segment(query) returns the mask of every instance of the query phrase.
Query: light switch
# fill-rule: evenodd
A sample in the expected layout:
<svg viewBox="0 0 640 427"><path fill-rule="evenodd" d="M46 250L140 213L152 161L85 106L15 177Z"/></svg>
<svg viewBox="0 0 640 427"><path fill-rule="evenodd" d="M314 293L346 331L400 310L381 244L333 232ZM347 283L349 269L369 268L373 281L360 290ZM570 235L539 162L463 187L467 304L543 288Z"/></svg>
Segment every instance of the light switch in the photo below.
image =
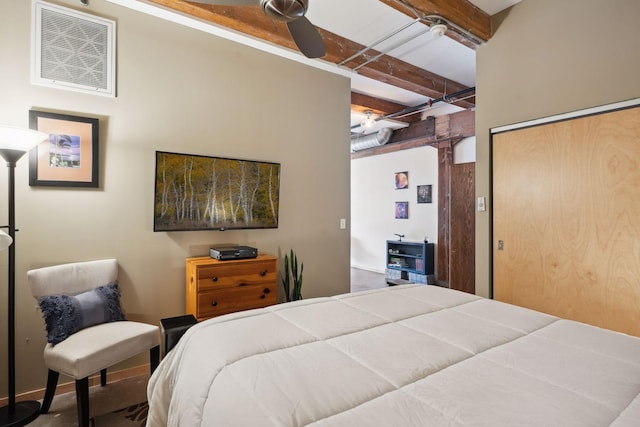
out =
<svg viewBox="0 0 640 427"><path fill-rule="evenodd" d="M340 229L346 229L346 220L345 218L341 218L340 221Z"/></svg>
<svg viewBox="0 0 640 427"><path fill-rule="evenodd" d="M486 197L478 197L477 200L477 209L479 212L483 212L486 211L485 198Z"/></svg>

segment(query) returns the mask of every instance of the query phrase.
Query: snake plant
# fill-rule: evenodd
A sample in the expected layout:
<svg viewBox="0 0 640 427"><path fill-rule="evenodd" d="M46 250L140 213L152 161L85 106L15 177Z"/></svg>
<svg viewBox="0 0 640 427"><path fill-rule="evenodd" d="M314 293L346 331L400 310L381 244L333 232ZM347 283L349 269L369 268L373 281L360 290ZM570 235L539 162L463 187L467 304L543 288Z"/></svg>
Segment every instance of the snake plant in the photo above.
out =
<svg viewBox="0 0 640 427"><path fill-rule="evenodd" d="M300 269L298 273L298 262L297 257L291 248L289 255L285 254L284 263L284 274L282 280L282 282L287 302L294 301L302 299L301 288L302 288L303 268L303 263L300 263ZM293 282L293 286L291 286L291 282Z"/></svg>

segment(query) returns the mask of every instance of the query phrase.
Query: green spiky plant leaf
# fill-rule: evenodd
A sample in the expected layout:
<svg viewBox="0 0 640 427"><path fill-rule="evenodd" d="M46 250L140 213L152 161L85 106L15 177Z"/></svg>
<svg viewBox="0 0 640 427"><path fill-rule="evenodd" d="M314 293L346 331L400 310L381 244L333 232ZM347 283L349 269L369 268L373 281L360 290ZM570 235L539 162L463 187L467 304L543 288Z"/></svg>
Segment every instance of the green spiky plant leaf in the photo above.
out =
<svg viewBox="0 0 640 427"><path fill-rule="evenodd" d="M287 303L291 301L290 290L290 277L289 268L288 257L289 256L285 255L284 262L284 272L282 280L284 290Z"/></svg>
<svg viewBox="0 0 640 427"><path fill-rule="evenodd" d="M298 272L298 261L296 255L291 248L290 254L285 254L284 263L284 268L285 270L283 275L282 282L287 302L294 301L303 299L301 291L302 287L303 263L300 263L300 269ZM293 281L293 287L291 286Z"/></svg>

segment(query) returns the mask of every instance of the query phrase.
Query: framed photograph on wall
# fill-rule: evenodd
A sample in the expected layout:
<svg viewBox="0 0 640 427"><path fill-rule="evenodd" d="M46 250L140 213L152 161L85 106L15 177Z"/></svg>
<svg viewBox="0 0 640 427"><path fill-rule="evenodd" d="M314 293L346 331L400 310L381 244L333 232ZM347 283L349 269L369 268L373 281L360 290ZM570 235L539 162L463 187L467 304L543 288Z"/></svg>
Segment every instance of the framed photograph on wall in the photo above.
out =
<svg viewBox="0 0 640 427"><path fill-rule="evenodd" d="M407 202L395 202L395 218L398 219L408 219L408 214L409 206L408 208L409 203Z"/></svg>
<svg viewBox="0 0 640 427"><path fill-rule="evenodd" d="M92 187L98 187L99 151L98 139L99 131L99 120L95 118L90 118L32 110L29 110L29 117L30 128L49 134L49 140L45 141L32 150L29 154L29 186Z"/></svg>
<svg viewBox="0 0 640 427"><path fill-rule="evenodd" d="M417 187L417 203L432 203L432 185L420 185L418 186Z"/></svg>
<svg viewBox="0 0 640 427"><path fill-rule="evenodd" d="M407 170L403 172L396 172L395 175L395 189L404 189L408 188L409 183L408 178L409 174Z"/></svg>

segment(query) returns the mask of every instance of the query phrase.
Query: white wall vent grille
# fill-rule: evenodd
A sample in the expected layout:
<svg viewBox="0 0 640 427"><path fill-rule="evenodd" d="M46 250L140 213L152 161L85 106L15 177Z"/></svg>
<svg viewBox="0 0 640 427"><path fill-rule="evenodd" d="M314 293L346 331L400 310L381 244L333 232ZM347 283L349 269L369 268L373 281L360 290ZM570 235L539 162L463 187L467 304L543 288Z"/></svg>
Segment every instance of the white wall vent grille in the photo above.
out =
<svg viewBox="0 0 640 427"><path fill-rule="evenodd" d="M32 74L32 83L64 89L115 97L115 22L38 0L33 0L33 12L32 41L33 45Z"/></svg>

